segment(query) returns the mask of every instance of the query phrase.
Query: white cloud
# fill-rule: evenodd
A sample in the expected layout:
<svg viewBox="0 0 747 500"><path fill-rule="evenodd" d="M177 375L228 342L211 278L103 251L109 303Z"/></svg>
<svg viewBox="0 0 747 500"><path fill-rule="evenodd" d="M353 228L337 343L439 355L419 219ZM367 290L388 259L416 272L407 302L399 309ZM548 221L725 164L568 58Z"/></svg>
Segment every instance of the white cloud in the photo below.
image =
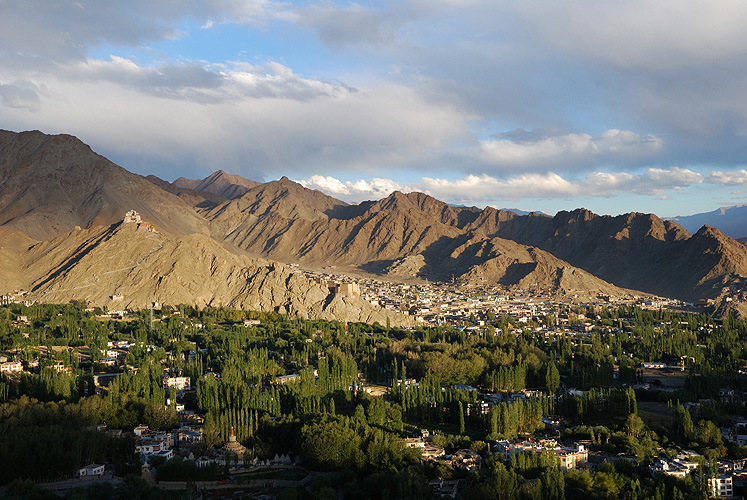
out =
<svg viewBox="0 0 747 500"><path fill-rule="evenodd" d="M37 111L40 109L39 96L35 85L31 83L6 84L0 83L0 101L6 106L13 108L23 108L32 111Z"/></svg>
<svg viewBox="0 0 747 500"><path fill-rule="evenodd" d="M610 173L594 172L587 175L581 184L584 191L588 194L594 196L607 196L615 192L626 192L651 195L660 195L667 190L676 189L682 189L694 184L699 184L703 182L703 175L688 169L677 167L672 167L668 169L650 168L641 174L619 173Z"/></svg>
<svg viewBox="0 0 747 500"><path fill-rule="evenodd" d="M90 59L67 67L62 74L69 80L82 80L87 82L108 81L148 94L174 99L184 99L207 103L214 103L245 99L278 98L304 101L320 97L333 97L356 91L348 86L300 77L286 66L276 62L255 65L244 62L230 62L210 65L196 61L192 62L167 63L156 66L141 66L129 59L111 55L109 60Z"/></svg>
<svg viewBox="0 0 747 500"><path fill-rule="evenodd" d="M558 2L530 1L513 4L526 26L539 38L579 57L590 57L596 60L628 68L645 68L658 71L724 61L747 55L747 33L744 29L747 19L747 4L740 0L725 0L714 3L695 0L662 0L655 2L636 0L621 2L598 2L592 1Z"/></svg>
<svg viewBox="0 0 747 500"><path fill-rule="evenodd" d="M726 171L713 171L708 174L707 178L707 182L712 184L729 185L740 185L747 184L747 170L741 169L742 170Z"/></svg>
<svg viewBox="0 0 747 500"><path fill-rule="evenodd" d="M578 189L573 183L566 180L553 172L545 174L526 174L504 180L500 180L488 175L468 175L462 179L452 180L425 177L416 186L425 192L437 198L454 203L471 204L506 199L513 200L527 198L563 197L576 194Z"/></svg>
<svg viewBox="0 0 747 500"><path fill-rule="evenodd" d="M212 2L193 0L130 0L126 2L113 2L105 0L89 0L82 2L35 0L26 0L19 2L4 2L3 16L0 16L0 54L7 63L13 61L21 67L28 67L37 64L66 63L87 58L92 47L106 45L136 47L156 41L178 39L188 35L179 27L185 19L196 23L207 29L218 24L230 22L259 26L272 19L290 20L295 18L289 3L264 0L223 0Z"/></svg>
<svg viewBox="0 0 747 500"><path fill-rule="evenodd" d="M329 2L306 6L298 11L298 23L302 26L313 29L321 42L335 49L339 49L350 45L365 44L390 44L397 38L397 32L401 19L388 11L353 3L343 6L339 6Z"/></svg>
<svg viewBox="0 0 747 500"><path fill-rule="evenodd" d="M538 199L584 197L611 197L627 193L636 194L657 195L665 199L665 191L682 189L703 182L703 176L687 169L673 167L668 169L651 168L639 174L593 172L580 179L566 179L554 172L542 173L528 173L504 179L499 179L489 175L467 175L460 179L451 179L424 177L405 186L391 180L378 178L367 181L341 181L334 177L316 175L300 182L307 187L317 189L349 202L382 198L394 191L421 191L445 202L459 204L487 204L524 199Z"/></svg>
<svg viewBox="0 0 747 500"><path fill-rule="evenodd" d="M358 202L368 200L374 200L383 198L395 191L406 192L412 191L413 189L390 179L374 178L369 180L347 181L343 182L336 178L329 176L314 175L306 180L297 181L309 189L317 189L330 195L344 200L348 202Z"/></svg>
<svg viewBox="0 0 747 500"><path fill-rule="evenodd" d="M490 139L480 141L478 157L487 163L500 167L524 167L555 168L575 165L584 167L594 163L599 164L618 162L622 160L627 162L656 155L665 148L663 139L651 134L642 135L628 130L611 129L596 137L586 134L564 133L544 130L528 132L520 129L501 134L496 134Z"/></svg>
<svg viewBox="0 0 747 500"><path fill-rule="evenodd" d="M15 130L38 129L51 133L71 133L125 167L170 178L180 176L163 170L175 168L199 168L205 172L221 168L260 180L277 172L292 175L324 165L328 172L356 169L369 173L421 160L445 148L456 138L468 136L466 122L470 116L447 104L429 101L418 89L382 82L355 89L341 83L331 83L298 75L285 65L274 62L262 64L232 63L209 65L194 62L145 67L127 58L113 57L106 61L92 60L69 65L58 74L33 75L40 111L31 116L27 109L8 107L13 88L3 86L3 126Z"/></svg>

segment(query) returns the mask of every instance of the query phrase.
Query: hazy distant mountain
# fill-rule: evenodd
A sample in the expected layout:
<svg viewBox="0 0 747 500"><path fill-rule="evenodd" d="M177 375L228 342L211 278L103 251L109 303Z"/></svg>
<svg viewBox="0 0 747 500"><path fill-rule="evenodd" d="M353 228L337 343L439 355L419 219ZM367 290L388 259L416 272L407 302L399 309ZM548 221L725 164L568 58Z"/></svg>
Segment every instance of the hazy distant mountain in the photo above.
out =
<svg viewBox="0 0 747 500"><path fill-rule="evenodd" d="M511 208L503 207L505 208L500 208L497 210L507 211L512 212L518 215L528 215L532 213L536 213L533 211L526 211L515 208ZM536 212L539 213L544 213L542 212Z"/></svg>
<svg viewBox="0 0 747 500"><path fill-rule="evenodd" d="M140 176L133 174L95 153L78 139L68 135L47 135L37 131L17 133L0 130L0 226L14 229L38 240L49 239L73 230L76 226L91 227L110 224L121 219L127 210L135 209L161 230L174 234L207 233L207 224L189 205L177 197L155 186Z"/></svg>
<svg viewBox="0 0 747 500"><path fill-rule="evenodd" d="M246 179L238 175L228 174L222 170L218 170L207 177L200 180L187 179L183 177L176 179L173 183L174 186L210 193L224 197L226 199L231 199L240 197L250 189L259 185L258 182Z"/></svg>
<svg viewBox="0 0 747 500"><path fill-rule="evenodd" d="M679 216L671 218L693 234L704 225L709 225L718 229L726 235L733 238L747 238L747 204L728 207L723 207L711 212L696 214L688 216Z"/></svg>

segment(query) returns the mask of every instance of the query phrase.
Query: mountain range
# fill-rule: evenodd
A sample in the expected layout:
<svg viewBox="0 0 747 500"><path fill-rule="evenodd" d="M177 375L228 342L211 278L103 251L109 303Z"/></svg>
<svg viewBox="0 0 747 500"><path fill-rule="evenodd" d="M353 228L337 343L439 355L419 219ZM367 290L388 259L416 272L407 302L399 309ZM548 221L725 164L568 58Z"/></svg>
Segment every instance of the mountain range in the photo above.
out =
<svg viewBox="0 0 747 500"><path fill-rule="evenodd" d="M714 211L686 216L681 216L673 217L672 219L689 231L694 232L704 225L710 225L717 228L725 234L733 238L743 240L747 239L747 204L743 204L726 207L722 207Z"/></svg>
<svg viewBox="0 0 747 500"><path fill-rule="evenodd" d="M450 280L453 276L465 283L498 285L515 291L550 294L557 297L578 296L653 294L690 301L709 298L740 312L738 303L724 300L743 293L747 267L747 247L712 227L704 225L692 234L676 222L648 214L632 213L614 217L597 215L583 209L549 215L484 208L451 206L425 194L395 192L380 200L351 205L284 178L261 184L219 171L202 180L178 179L171 183L153 176L143 177L129 172L99 155L73 136L0 131L0 289L0 294L23 287L34 301L56 302L79 299L115 307L141 307L151 301L216 305L280 311L301 316L313 316L408 324L408 317L374 307L360 297L334 296L325 286L307 278L294 267L317 269L333 266L340 272L364 273L392 280ZM125 212L136 209L149 226L122 222Z"/></svg>

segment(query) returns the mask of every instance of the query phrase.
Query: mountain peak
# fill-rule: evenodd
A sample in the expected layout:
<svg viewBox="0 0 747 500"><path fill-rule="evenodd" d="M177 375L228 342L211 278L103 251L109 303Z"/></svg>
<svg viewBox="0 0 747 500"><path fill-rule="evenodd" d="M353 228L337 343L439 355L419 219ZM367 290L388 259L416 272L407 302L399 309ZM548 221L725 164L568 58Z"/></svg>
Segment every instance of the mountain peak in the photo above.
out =
<svg viewBox="0 0 747 500"><path fill-rule="evenodd" d="M239 198L250 189L259 185L261 183L247 179L235 174L229 174L222 170L217 170L203 179L199 180L188 179L181 177L175 180L173 184L178 187L192 189L198 191L205 192L217 195L227 199Z"/></svg>
<svg viewBox="0 0 747 500"><path fill-rule="evenodd" d="M67 233L77 226L84 227L107 225L121 219L127 210L135 209L144 214L161 229L178 234L193 232L206 232L206 222L181 200L138 175L131 173L96 153L76 137L67 134L47 135L37 131L16 133L6 132L0 133L0 181L5 195L0 203L0 222L39 240L45 240Z"/></svg>
<svg viewBox="0 0 747 500"><path fill-rule="evenodd" d="M712 226L705 224L692 236L695 238L707 238L719 240L726 238L723 232Z"/></svg>

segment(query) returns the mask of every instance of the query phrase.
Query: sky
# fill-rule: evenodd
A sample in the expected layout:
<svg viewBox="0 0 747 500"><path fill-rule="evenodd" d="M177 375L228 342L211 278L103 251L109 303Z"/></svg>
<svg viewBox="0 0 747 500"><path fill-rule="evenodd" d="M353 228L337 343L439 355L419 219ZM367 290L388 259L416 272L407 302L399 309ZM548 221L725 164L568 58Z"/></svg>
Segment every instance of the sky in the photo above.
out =
<svg viewBox="0 0 747 500"><path fill-rule="evenodd" d="M422 191L454 205L494 206L551 213L583 207L603 215L645 211L664 217L700 213L747 202L747 2L732 0L709 2L686 0L379 0L375 1L169 0L0 0L0 129L72 134L127 170L172 181L178 177L203 178L218 169L262 182L285 176L348 202L382 198L393 191Z"/></svg>

